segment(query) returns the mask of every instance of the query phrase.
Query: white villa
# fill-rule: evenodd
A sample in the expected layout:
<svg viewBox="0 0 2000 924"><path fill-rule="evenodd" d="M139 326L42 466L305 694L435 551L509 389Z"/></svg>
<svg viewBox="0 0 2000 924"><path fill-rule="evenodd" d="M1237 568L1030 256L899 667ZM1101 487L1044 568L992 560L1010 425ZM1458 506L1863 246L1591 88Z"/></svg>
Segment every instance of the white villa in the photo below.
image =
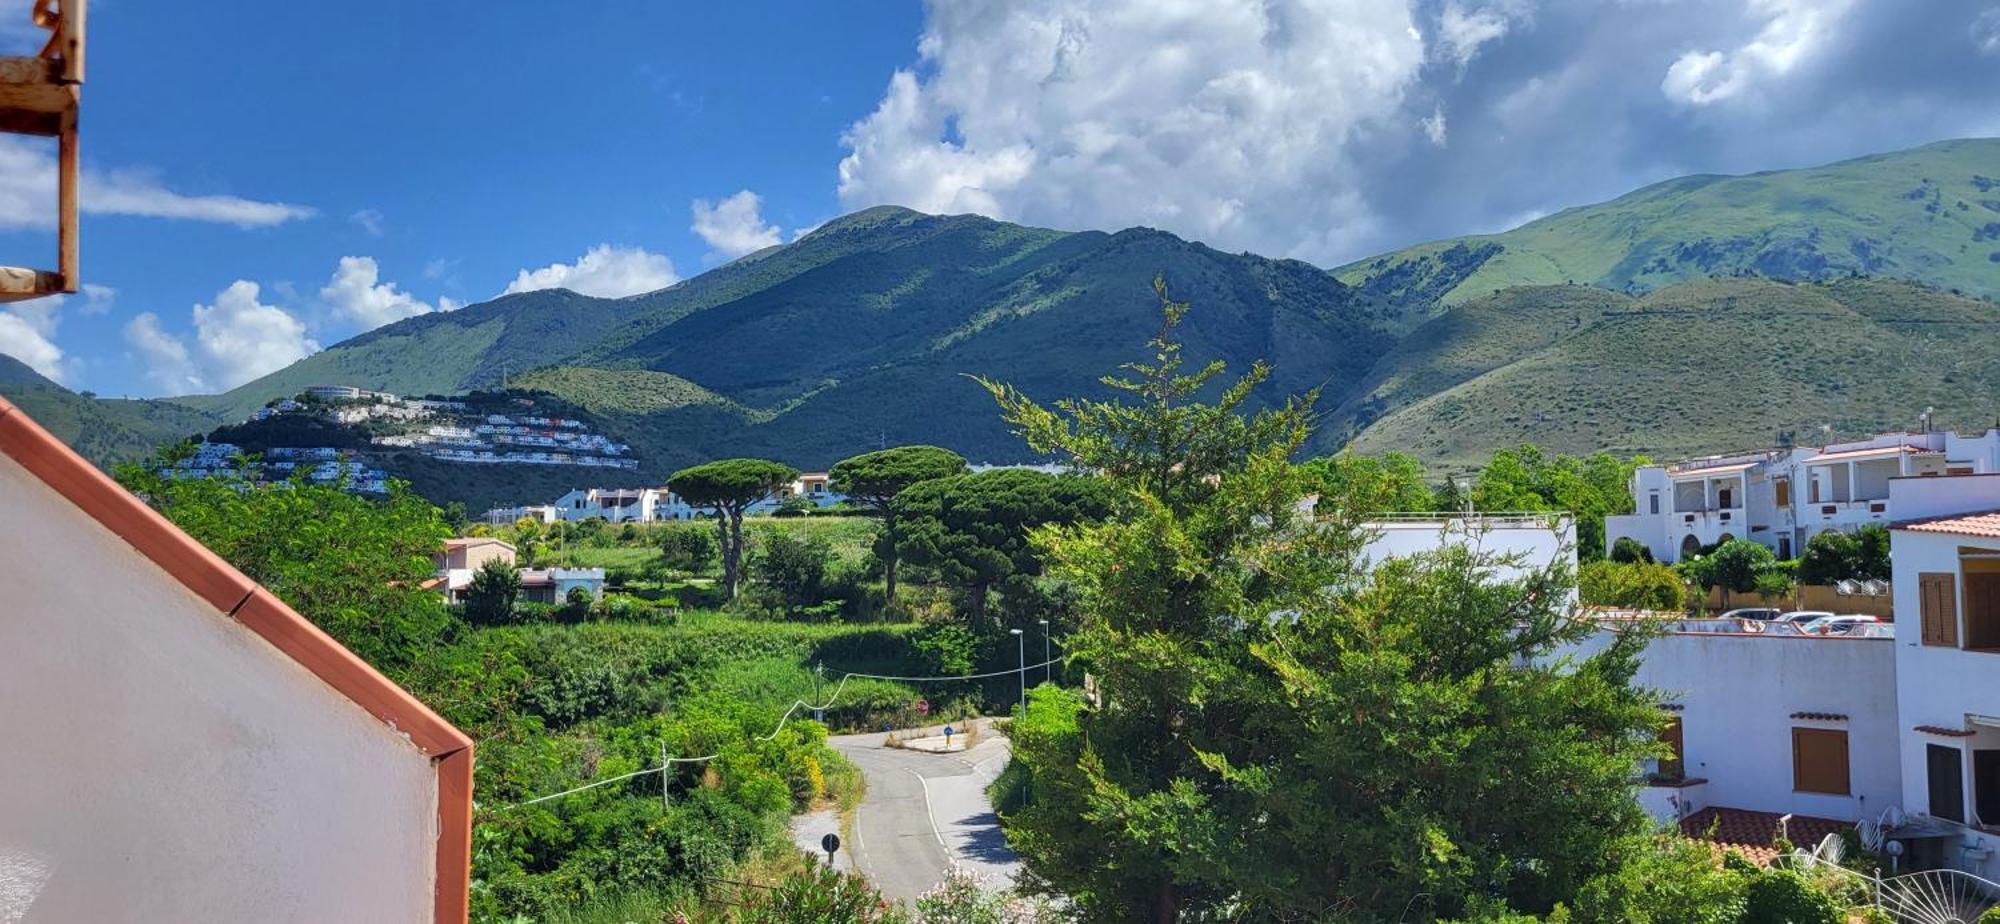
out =
<svg viewBox="0 0 2000 924"><path fill-rule="evenodd" d="M481 519L495 525L512 524L525 516L547 525L558 521L575 522L596 518L611 523L648 523L675 520L686 520L713 514L709 509L690 505L667 487L622 489L596 488L573 489L549 504L495 508L487 511ZM803 497L819 508L832 507L846 500L846 496L833 490L827 472L802 473L777 491L747 508L746 513L754 515L776 513L788 498Z"/></svg>
<svg viewBox="0 0 2000 924"><path fill-rule="evenodd" d="M1636 513L1606 519L1606 545L1628 536L1646 546L1658 561L1676 562L1700 547L1742 537L1770 547L1781 559L1798 556L1811 536L1829 530L1850 531L1871 523L1888 524L1905 515L1893 509L1889 483L1899 477L2000 473L2000 429L1971 437L1948 432L1894 433L1818 448L1799 448L1707 457L1664 466L1647 466L1636 470L1630 486Z"/></svg>

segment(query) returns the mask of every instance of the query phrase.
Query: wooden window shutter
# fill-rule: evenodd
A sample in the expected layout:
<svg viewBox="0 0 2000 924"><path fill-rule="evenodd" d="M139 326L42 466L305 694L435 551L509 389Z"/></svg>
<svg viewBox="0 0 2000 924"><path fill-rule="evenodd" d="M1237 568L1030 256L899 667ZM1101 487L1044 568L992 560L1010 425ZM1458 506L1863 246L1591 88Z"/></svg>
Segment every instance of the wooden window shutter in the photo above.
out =
<svg viewBox="0 0 2000 924"><path fill-rule="evenodd" d="M1670 749L1671 757L1660 759L1658 766L1658 776L1667 779L1678 780L1684 777L1685 767L1682 720L1674 717L1662 733L1661 739Z"/></svg>
<svg viewBox="0 0 2000 924"><path fill-rule="evenodd" d="M1848 751L1848 738L1846 730L1793 727L1794 787L1795 791L1841 795L1850 795Z"/></svg>
<svg viewBox="0 0 2000 924"><path fill-rule="evenodd" d="M1922 641L1923 645L1958 647L1955 575L1948 572L1927 572L1919 575L1919 589Z"/></svg>

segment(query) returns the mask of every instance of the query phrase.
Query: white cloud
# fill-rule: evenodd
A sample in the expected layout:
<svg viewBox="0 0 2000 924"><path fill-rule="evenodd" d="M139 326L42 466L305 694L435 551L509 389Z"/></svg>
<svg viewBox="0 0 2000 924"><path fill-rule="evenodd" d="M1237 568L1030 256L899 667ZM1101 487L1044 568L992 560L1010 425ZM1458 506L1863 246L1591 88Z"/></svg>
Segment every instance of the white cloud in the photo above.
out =
<svg viewBox="0 0 2000 924"><path fill-rule="evenodd" d="M62 314L74 301L74 296L52 296L0 305L0 352L19 360L52 380L63 383L69 378L74 362L55 341ZM115 290L104 285L86 284L82 287L82 304L75 306L79 314L98 315L108 312L115 298Z"/></svg>
<svg viewBox="0 0 2000 924"><path fill-rule="evenodd" d="M1764 80L1785 76L1827 43L1839 22L1853 5L1854 0L1744 0L1746 14L1764 21L1764 25L1750 41L1730 51L1692 50L1680 55L1668 69L1660 88L1669 100L1686 105L1702 106L1738 97Z"/></svg>
<svg viewBox="0 0 2000 924"><path fill-rule="evenodd" d="M465 307L466 303L448 296L440 296L437 301L437 310L441 312L449 312L458 310Z"/></svg>
<svg viewBox="0 0 2000 924"><path fill-rule="evenodd" d="M1429 141L1439 147L1445 147L1447 143L1448 132L1446 116L1441 105L1435 107L1431 115L1420 120L1420 125Z"/></svg>
<svg viewBox="0 0 2000 924"><path fill-rule="evenodd" d="M226 195L188 195L169 190L147 172L131 170L98 171L85 169L80 181L82 211L87 213L169 218L231 224L244 228L268 226L313 216L314 209L297 205L259 201ZM52 227L56 222L55 196L57 172L53 145L11 137L0 137L0 229Z"/></svg>
<svg viewBox="0 0 2000 924"><path fill-rule="evenodd" d="M432 306L399 289L392 283L379 281L379 267L372 257L345 256L340 259L328 284L320 290L320 297L335 316L354 323L363 331L432 311Z"/></svg>
<svg viewBox="0 0 2000 924"><path fill-rule="evenodd" d="M712 205L708 199L695 199L691 206L693 221L691 228L711 249L711 258L733 259L782 242L781 230L774 224L767 224L760 215L761 198L746 188Z"/></svg>
<svg viewBox="0 0 2000 924"><path fill-rule="evenodd" d="M1970 29L1975 47L1983 54L1995 55L2000 53L2000 5L1985 10L1975 19Z"/></svg>
<svg viewBox="0 0 2000 924"><path fill-rule="evenodd" d="M320 349L319 344L308 335L305 323L282 307L261 303L261 288L254 282L239 279L217 295L212 305L195 305L191 313L194 331L192 343L166 331L150 311L136 316L125 326L125 339L147 363L149 378L168 394L226 390L282 368Z"/></svg>
<svg viewBox="0 0 2000 924"><path fill-rule="evenodd" d="M920 49L925 77L908 70L896 72L877 108L844 135L850 151L839 165L839 196L850 209L889 202L932 212L972 212L1055 227L1161 226L1223 247L1310 258L1328 258L1374 226L1345 147L1374 126L1394 121L1426 57L1409 5L1388 0L1308 0L1162 6L1146 0L1038 0L1025 3L930 3Z"/></svg>
<svg viewBox="0 0 2000 924"><path fill-rule="evenodd" d="M349 217L351 221L363 228L371 236L380 237L383 232L382 227L383 215L379 210L371 208L365 208L352 213Z"/></svg>
<svg viewBox="0 0 2000 924"><path fill-rule="evenodd" d="M673 284L680 279L668 257L637 248L601 244L591 248L573 264L554 264L535 270L522 269L502 294L557 288L566 288L584 295L613 298L655 291Z"/></svg>
<svg viewBox="0 0 2000 924"><path fill-rule="evenodd" d="M1468 8L1457 0L1451 0L1444 6L1439 25L1439 50L1449 57L1461 71L1467 67L1481 46L1504 37L1510 28L1509 18L1503 10L1492 8Z"/></svg>

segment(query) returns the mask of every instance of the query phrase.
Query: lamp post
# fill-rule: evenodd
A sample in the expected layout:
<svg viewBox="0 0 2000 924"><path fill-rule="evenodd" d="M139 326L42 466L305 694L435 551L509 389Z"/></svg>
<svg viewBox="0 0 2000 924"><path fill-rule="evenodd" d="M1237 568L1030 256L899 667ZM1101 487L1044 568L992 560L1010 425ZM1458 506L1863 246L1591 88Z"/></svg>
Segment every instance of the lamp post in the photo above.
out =
<svg viewBox="0 0 2000 924"><path fill-rule="evenodd" d="M1025 637L1022 629L1016 628L1008 630L1017 640L1017 651L1019 658L1019 665L1017 672L1020 683L1020 690L1019 707L1022 715L1025 716Z"/></svg>
<svg viewBox="0 0 2000 924"><path fill-rule="evenodd" d="M1043 630L1045 645L1045 683L1052 681L1052 662L1049 621L1045 618L1038 620Z"/></svg>

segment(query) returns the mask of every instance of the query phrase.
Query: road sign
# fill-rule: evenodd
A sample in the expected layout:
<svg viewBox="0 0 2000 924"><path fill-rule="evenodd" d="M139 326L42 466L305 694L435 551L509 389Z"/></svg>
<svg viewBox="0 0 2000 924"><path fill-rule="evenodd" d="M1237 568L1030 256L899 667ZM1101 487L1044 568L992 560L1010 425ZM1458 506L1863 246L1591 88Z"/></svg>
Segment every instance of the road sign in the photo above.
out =
<svg viewBox="0 0 2000 924"><path fill-rule="evenodd" d="M950 725L946 725L943 729L943 734L946 740L946 747L950 746L951 737L955 734L955 728Z"/></svg>
<svg viewBox="0 0 2000 924"><path fill-rule="evenodd" d="M930 711L930 705L926 699L919 699L916 703L916 709L919 714L924 715L928 715Z"/></svg>
<svg viewBox="0 0 2000 924"><path fill-rule="evenodd" d="M820 843L828 858L830 864L834 855L841 845L841 841L837 834L829 832L822 839Z"/></svg>

